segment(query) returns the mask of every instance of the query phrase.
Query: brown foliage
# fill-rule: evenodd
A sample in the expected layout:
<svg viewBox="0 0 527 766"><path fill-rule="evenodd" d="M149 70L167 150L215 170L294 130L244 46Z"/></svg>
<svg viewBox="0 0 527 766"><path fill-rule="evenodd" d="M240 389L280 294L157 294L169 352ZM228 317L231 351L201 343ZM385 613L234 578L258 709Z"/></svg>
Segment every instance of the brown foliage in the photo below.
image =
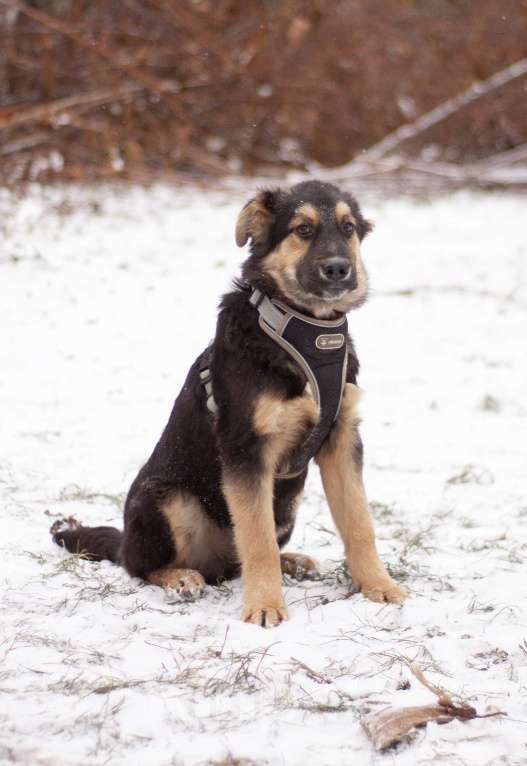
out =
<svg viewBox="0 0 527 766"><path fill-rule="evenodd" d="M328 166L341 165L400 125L527 54L527 0L479 0L478 4L462 0L336 0L332 4L314 0L112 0L0 0L0 173L4 179L54 173L68 177L182 171L220 174L234 170L252 172L276 165L299 166L313 160ZM527 78L520 78L447 119L404 147L416 154L426 145L435 143L444 159L476 159L527 142ZM38 154L48 157L55 151L55 168L33 162Z"/></svg>

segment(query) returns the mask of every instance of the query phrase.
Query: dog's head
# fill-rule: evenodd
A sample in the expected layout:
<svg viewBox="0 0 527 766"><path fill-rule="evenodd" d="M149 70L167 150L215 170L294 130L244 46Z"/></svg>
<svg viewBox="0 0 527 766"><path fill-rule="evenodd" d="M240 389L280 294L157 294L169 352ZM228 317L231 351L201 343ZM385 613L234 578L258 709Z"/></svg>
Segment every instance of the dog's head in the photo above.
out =
<svg viewBox="0 0 527 766"><path fill-rule="evenodd" d="M262 289L273 297L277 297L319 317L329 316L347 311L362 304L367 296L367 276L360 254L360 243L373 226L363 217L355 197L331 184L309 180L287 190L281 189L262 191L245 205L238 218L236 228L236 242L242 248L250 238L250 256L243 266L243 277L254 286Z"/></svg>

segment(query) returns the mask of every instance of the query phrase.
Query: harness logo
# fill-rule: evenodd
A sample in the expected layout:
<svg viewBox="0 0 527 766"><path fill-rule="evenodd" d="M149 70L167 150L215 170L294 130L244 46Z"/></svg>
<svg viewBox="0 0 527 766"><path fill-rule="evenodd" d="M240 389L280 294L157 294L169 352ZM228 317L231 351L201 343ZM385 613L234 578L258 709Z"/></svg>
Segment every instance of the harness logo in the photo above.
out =
<svg viewBox="0 0 527 766"><path fill-rule="evenodd" d="M321 335L317 336L315 343L316 347L321 350L333 350L340 349L344 344L345 340L345 336L340 333L336 334L331 334Z"/></svg>

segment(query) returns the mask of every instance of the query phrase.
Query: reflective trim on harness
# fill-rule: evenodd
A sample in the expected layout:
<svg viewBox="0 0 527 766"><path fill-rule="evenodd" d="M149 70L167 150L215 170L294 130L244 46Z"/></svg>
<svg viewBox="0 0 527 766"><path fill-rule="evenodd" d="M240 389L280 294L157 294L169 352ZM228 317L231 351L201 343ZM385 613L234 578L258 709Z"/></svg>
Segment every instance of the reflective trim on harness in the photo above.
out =
<svg viewBox="0 0 527 766"><path fill-rule="evenodd" d="M335 320L322 320L306 316L276 300L272 300L255 288L249 300L259 310L259 326L292 357L304 372L316 403L320 410L320 419L301 445L289 457L285 466L280 466L276 478L291 478L303 472L311 459L318 451L327 437L340 411L346 379L348 350L345 340L347 335L347 320L345 316ZM320 343L322 337L324 342Z"/></svg>
<svg viewBox="0 0 527 766"><path fill-rule="evenodd" d="M319 422L310 432L304 441L289 457L285 466L280 466L275 478L292 478L301 474L325 441L340 411L346 379L348 350L346 341L347 333L347 320L345 316L335 320L321 320L305 316L277 300L272 300L258 289L253 289L249 301L259 312L259 327L290 355L304 373L320 412ZM207 408L214 414L218 409L212 393L212 384L210 372L210 350L204 354L200 374L207 396Z"/></svg>
<svg viewBox="0 0 527 766"><path fill-rule="evenodd" d="M210 370L208 366L208 358L209 354L205 354L207 358L206 362L207 366L200 369L199 374L202 385L203 384L207 397L206 404L208 409L212 414L216 414L218 410L218 407L213 395L212 388L212 382Z"/></svg>

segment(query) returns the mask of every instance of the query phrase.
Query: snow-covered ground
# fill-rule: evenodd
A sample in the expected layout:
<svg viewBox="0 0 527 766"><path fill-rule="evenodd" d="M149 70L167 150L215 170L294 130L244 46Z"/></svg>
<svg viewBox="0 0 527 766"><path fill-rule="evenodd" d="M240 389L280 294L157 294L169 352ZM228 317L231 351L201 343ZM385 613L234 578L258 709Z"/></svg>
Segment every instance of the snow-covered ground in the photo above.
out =
<svg viewBox="0 0 527 766"><path fill-rule="evenodd" d="M320 582L284 583L291 620L271 631L239 622L240 582L210 589L198 604L168 602L161 590L129 578L120 567L83 561L54 547L47 531L55 516L73 514L87 523L119 523L124 492L158 437L191 361L213 335L217 302L244 257L233 243L234 220L244 197L160 186L149 190L38 190L18 200L0 191L0 762L44 766L240 763L309 765L527 764L527 602L525 564L527 545L527 314L525 197L460 193L433 201L362 199L364 209L378 224L363 250L373 285L369 304L349 318L362 364L366 480L383 556L395 575L413 590L404 607L369 603L360 595L351 595L341 564L342 552L313 467L291 547L320 558L324 575ZM417 661L430 681L464 697L482 713L499 709L508 717L427 726L412 742L384 755L375 753L359 722L366 711L435 701L409 672L403 658Z"/></svg>

